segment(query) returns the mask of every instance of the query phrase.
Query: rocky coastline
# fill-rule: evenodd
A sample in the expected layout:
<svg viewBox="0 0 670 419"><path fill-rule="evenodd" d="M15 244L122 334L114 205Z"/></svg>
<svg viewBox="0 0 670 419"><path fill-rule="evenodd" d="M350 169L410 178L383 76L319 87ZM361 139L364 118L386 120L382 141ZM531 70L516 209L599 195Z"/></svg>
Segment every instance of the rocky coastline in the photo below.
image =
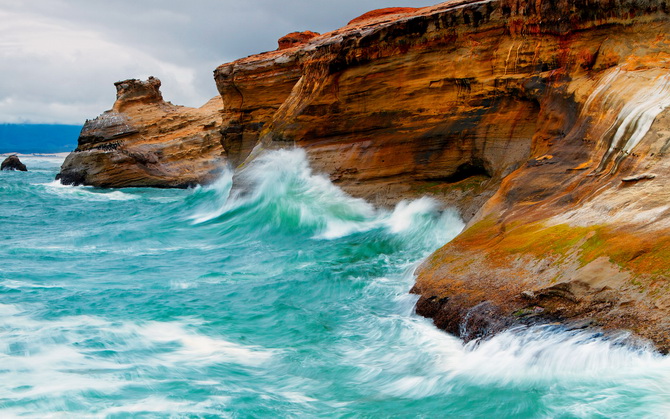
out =
<svg viewBox="0 0 670 419"><path fill-rule="evenodd" d="M627 330L654 343L662 353L670 350L670 206L670 111L670 2L660 0L606 1L567 1L455 0L420 9L394 8L371 12L330 33L291 33L279 41L279 49L223 64L213 72L219 95L198 109L175 106L163 100L158 79L117 82L117 99L112 109L85 124L76 150L65 160L59 178L62 183L112 187L185 187L213 180L226 164L240 168L268 148L303 147L315 171L325 173L346 192L384 206L426 194L459 210L468 223L462 234L429 257L416 272L417 313L432 318L437 326L466 340L486 337L513 326L547 321L611 330Z"/></svg>

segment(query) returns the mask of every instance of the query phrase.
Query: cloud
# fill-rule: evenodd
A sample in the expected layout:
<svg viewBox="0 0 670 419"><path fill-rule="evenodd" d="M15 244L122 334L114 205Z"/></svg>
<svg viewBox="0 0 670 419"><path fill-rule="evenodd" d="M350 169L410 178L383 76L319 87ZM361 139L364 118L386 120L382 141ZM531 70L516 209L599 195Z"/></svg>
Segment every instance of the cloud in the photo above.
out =
<svg viewBox="0 0 670 419"><path fill-rule="evenodd" d="M145 78L152 74L161 79L164 98L178 104L198 107L217 94L211 72L219 64L252 54L276 48L276 40L286 33L297 30L329 31L345 25L349 20L371 9L394 6L422 7L434 3L429 1L354 0L326 1L286 0L190 0L117 0L113 2L98 0L42 0L38 2L18 2L14 0L0 0L0 122L82 123L84 119L93 118L113 105L115 94L113 82L128 78Z"/></svg>

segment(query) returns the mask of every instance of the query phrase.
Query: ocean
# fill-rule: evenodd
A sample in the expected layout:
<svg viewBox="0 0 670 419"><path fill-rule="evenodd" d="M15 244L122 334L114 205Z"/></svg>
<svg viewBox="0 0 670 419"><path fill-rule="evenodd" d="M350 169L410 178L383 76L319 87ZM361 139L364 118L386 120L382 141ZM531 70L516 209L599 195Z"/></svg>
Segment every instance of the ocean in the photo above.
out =
<svg viewBox="0 0 670 419"><path fill-rule="evenodd" d="M235 178L244 188L232 188L232 173L226 171L216 184L186 190L134 189L108 190L60 185L53 180L64 157L21 157L29 171L0 173L0 417L81 417L384 418L388 417L535 418L666 417L670 412L670 361L646 347L628 347L625 333L615 336L586 331L566 331L555 325L510 330L491 339L466 345L414 314L413 272L422 259L457 235L465 226L455 210L443 210L428 198L399 203L393 210L380 209L344 193L322 176L312 173L301 150L268 152Z"/></svg>

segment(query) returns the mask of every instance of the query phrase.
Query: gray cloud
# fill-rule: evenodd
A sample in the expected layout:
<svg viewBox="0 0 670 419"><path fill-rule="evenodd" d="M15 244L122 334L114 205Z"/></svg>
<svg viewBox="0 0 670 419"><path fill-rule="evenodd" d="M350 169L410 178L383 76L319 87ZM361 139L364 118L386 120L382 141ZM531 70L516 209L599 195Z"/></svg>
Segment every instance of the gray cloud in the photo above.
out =
<svg viewBox="0 0 670 419"><path fill-rule="evenodd" d="M216 94L211 72L217 65L252 54L275 49L277 39L287 33L298 30L325 32L341 27L354 17L372 9L397 6L420 7L433 4L438 1L410 0L348 0L330 1L286 0L114 0L38 0L27 2L0 0L0 122L82 123L84 119L94 117L112 105L115 93L113 82L127 78L145 78L153 74L162 80L164 97L176 104L199 106Z"/></svg>

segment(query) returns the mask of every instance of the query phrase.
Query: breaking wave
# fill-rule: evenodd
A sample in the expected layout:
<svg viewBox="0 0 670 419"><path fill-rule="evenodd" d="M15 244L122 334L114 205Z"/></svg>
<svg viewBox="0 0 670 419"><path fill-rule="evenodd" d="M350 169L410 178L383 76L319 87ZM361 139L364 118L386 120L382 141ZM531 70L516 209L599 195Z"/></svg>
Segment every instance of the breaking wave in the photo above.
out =
<svg viewBox="0 0 670 419"><path fill-rule="evenodd" d="M456 213L427 198L401 202L392 209L380 209L348 195L311 170L301 150L270 152L238 174L227 173L214 185L186 190L123 189L115 190L61 186L50 183L58 167L48 160L36 171L1 175L5 184L1 189L4 246L0 246L0 409L1 416L66 417L108 416L247 417L662 417L670 407L668 359L646 348L629 346L625 336L608 336L547 326L507 331L488 340L465 345L413 313L416 297L408 294L417 263L464 228Z"/></svg>

